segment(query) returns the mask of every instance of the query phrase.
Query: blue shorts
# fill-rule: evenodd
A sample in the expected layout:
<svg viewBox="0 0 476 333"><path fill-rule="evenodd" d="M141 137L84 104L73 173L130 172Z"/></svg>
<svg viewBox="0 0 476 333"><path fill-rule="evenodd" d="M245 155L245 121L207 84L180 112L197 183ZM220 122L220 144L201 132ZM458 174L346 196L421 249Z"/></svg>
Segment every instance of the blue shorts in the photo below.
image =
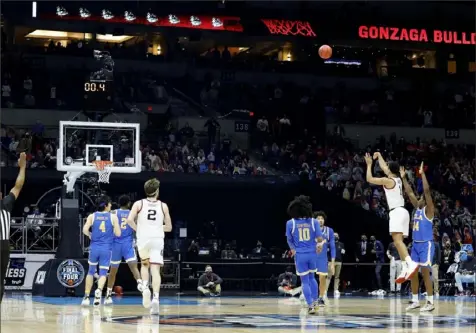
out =
<svg viewBox="0 0 476 333"><path fill-rule="evenodd" d="M321 253L317 254L316 265L316 274L321 275L328 275L328 263L327 252L326 254L323 250Z"/></svg>
<svg viewBox="0 0 476 333"><path fill-rule="evenodd" d="M132 262L137 261L136 253L134 248L133 239L120 242L114 242L112 251L111 266L114 267L118 267L123 257L126 262Z"/></svg>
<svg viewBox="0 0 476 333"><path fill-rule="evenodd" d="M431 267L434 255L435 250L433 241L417 242L414 241L412 246L411 253L411 259L418 264L423 267Z"/></svg>
<svg viewBox="0 0 476 333"><path fill-rule="evenodd" d="M111 261L111 249L109 248L97 246L92 246L90 249L88 261L89 265L99 265L100 270L101 269L109 269L109 268Z"/></svg>
<svg viewBox="0 0 476 333"><path fill-rule="evenodd" d="M296 273L299 277L300 276L306 275L310 273L314 273L316 270L316 253L312 252L310 253L296 253L295 257Z"/></svg>

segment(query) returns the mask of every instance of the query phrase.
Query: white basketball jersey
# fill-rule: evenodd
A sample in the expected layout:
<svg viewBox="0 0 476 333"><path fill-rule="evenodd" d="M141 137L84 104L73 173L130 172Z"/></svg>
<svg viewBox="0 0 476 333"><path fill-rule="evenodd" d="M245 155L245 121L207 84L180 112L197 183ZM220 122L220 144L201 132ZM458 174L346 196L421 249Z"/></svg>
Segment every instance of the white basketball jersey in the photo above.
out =
<svg viewBox="0 0 476 333"><path fill-rule="evenodd" d="M384 185L384 189L386 196L387 202L390 210L391 210L397 207L404 207L403 189L402 180L399 178L392 178L395 182L395 186L391 189L387 189Z"/></svg>
<svg viewBox="0 0 476 333"><path fill-rule="evenodd" d="M162 202L158 200L156 201L151 201L147 199L142 199L142 208L138 214L137 221L137 239L158 238L164 238L164 214L162 204Z"/></svg>

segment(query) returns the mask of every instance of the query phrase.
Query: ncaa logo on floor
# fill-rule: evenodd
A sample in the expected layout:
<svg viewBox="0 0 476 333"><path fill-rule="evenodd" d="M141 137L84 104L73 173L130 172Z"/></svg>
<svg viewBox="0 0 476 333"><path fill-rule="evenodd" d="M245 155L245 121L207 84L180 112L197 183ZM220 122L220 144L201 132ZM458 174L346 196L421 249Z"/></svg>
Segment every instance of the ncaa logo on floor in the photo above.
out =
<svg viewBox="0 0 476 333"><path fill-rule="evenodd" d="M65 287L73 288L79 286L83 282L85 275L84 268L80 262L76 260L69 259L64 261L59 264L57 271L57 277L59 282Z"/></svg>
<svg viewBox="0 0 476 333"><path fill-rule="evenodd" d="M299 316L270 315L195 315L153 317L145 316L115 317L104 319L109 322L140 325L143 324L154 324L180 326L235 328L275 329L299 329L303 328L310 329L315 328L338 329L366 329L408 328L417 327L424 328L464 326L474 325L476 322L476 318L472 317L460 316L456 317L450 316L439 316L427 315L425 316L416 314L414 315L349 315L341 316L337 315L327 316L309 316L300 318Z"/></svg>

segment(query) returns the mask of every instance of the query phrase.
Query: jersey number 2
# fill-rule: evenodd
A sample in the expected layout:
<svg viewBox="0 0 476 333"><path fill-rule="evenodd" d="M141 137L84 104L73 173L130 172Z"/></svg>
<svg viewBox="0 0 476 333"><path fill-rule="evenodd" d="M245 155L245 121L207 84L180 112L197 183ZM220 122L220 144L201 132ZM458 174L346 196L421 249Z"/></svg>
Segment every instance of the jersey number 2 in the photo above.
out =
<svg viewBox="0 0 476 333"><path fill-rule="evenodd" d="M149 220L154 221L156 220L156 216L157 212L156 210L149 209L151 210L148 210L147 219Z"/></svg>
<svg viewBox="0 0 476 333"><path fill-rule="evenodd" d="M310 229L308 228L300 228L298 229L299 235L299 241L309 241L311 237L310 236Z"/></svg>
<svg viewBox="0 0 476 333"><path fill-rule="evenodd" d="M127 225L127 219L123 217L122 219L121 217L121 229L126 229Z"/></svg>

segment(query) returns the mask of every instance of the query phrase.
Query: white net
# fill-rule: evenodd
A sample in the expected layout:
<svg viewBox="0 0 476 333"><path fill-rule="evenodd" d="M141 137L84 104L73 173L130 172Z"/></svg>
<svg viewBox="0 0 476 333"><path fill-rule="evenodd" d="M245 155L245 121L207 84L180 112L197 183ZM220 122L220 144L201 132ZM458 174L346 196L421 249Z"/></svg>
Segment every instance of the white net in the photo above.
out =
<svg viewBox="0 0 476 333"><path fill-rule="evenodd" d="M98 182L103 183L109 183L109 179L111 172L112 174L112 169L113 163L109 161L95 161L93 162L96 167L96 168L98 175Z"/></svg>

